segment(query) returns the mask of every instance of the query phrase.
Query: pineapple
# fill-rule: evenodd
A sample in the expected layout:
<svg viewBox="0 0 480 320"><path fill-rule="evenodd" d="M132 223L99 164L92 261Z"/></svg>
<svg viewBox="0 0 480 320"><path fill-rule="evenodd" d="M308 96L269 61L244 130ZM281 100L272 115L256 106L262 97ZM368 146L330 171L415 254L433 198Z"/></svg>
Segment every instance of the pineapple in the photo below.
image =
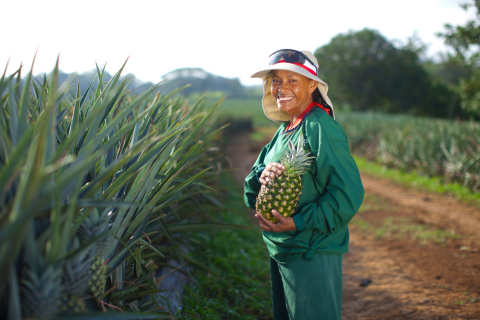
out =
<svg viewBox="0 0 480 320"><path fill-rule="evenodd" d="M88 284L93 295L96 300L100 302L101 298L105 291L105 286L107 275L106 275L108 268L105 263L105 260L98 256L97 257L90 268L91 277Z"/></svg>
<svg viewBox="0 0 480 320"><path fill-rule="evenodd" d="M289 150L284 150L285 155L280 162L285 166L285 170L279 175L268 181L268 185L262 185L256 201L256 211L261 213L265 218L274 223L279 221L271 213L272 209L276 209L283 217L288 217L293 215L302 191L302 184L301 175L310 170L311 160L315 157L309 157L310 153L305 153L303 146L304 142L303 133L301 133L296 146L289 138L288 145Z"/></svg>
<svg viewBox="0 0 480 320"><path fill-rule="evenodd" d="M62 304L60 308L61 312L66 313L82 313L87 311L87 307L82 297L77 296L73 295L63 294L62 297Z"/></svg>

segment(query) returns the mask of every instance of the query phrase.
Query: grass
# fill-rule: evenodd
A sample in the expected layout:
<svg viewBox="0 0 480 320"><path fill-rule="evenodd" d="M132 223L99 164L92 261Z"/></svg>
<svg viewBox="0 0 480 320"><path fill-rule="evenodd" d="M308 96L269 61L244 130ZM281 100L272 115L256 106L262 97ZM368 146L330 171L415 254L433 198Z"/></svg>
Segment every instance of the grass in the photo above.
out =
<svg viewBox="0 0 480 320"><path fill-rule="evenodd" d="M260 230L253 227L247 230L226 230L196 234L191 236L198 244L191 253L192 257L205 264L219 275L211 273L198 273L194 275L197 285L191 283L187 284L183 298L184 307L177 319L273 319L271 301L269 270L269 257L262 239ZM243 201L242 192L230 176L225 174L221 179L221 184L224 189L224 209L219 214L217 209L212 209L211 216L222 221L222 222L253 226L248 216L249 212Z"/></svg>
<svg viewBox="0 0 480 320"><path fill-rule="evenodd" d="M474 303L478 301L480 299L477 297L467 297L466 300L455 300L454 303L456 305L466 305L468 303ZM465 292L464 291L464 295L469 295L467 294L469 293L465 294Z"/></svg>
<svg viewBox="0 0 480 320"><path fill-rule="evenodd" d="M373 194L365 194L363 202L361 206L358 211L359 213L371 210L387 210L391 208L392 207L388 204L384 202L386 201Z"/></svg>
<svg viewBox="0 0 480 320"><path fill-rule="evenodd" d="M389 238L401 239L405 238L409 238L417 241L421 244L425 244L429 242L444 243L449 239L458 239L463 237L453 232L435 228L435 227L425 224L417 223L410 218L402 217L397 218L391 217L385 218L382 223L378 226L359 218L356 217L351 221L351 225L359 227L361 231L374 235L376 239Z"/></svg>
<svg viewBox="0 0 480 320"><path fill-rule="evenodd" d="M274 135L278 128L276 127L263 127L256 129L254 132L249 135L249 139L254 142L263 142L267 143L273 135Z"/></svg>
<svg viewBox="0 0 480 320"><path fill-rule="evenodd" d="M455 198L480 208L480 193L473 192L472 190L457 183L447 183L443 182L441 177L430 177L418 175L416 171L406 172L398 169L394 169L372 162L367 161L364 157L354 156L354 158L358 167L361 172L365 172L377 177L386 178L411 188L442 194L450 194L456 197Z"/></svg>

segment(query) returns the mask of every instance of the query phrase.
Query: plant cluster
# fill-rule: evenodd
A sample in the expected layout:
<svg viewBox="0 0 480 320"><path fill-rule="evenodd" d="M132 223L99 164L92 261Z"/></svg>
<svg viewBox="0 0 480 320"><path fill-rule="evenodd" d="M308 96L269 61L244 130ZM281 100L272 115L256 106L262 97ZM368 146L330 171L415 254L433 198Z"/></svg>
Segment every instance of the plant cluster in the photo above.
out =
<svg viewBox="0 0 480 320"><path fill-rule="evenodd" d="M480 187L480 140L480 124L476 122L463 122L396 115L389 115L377 113L351 113L338 115L338 120L347 133L352 151L358 154L363 154L372 160L376 160L385 165L406 171L415 170L419 173L430 177L439 176L444 177L445 182L458 182L476 192Z"/></svg>
<svg viewBox="0 0 480 320"><path fill-rule="evenodd" d="M71 95L70 79L59 84L58 60L53 72L41 80L34 78L31 71L23 82L20 69L8 77L5 72L0 80L0 318L15 319L90 319L146 319L171 317L163 311L168 301L162 300L154 273L171 258L181 263L179 272L188 273L184 266L188 259L182 247L189 240L179 235L183 232L220 226L210 221L206 224L198 205L204 201L219 203L210 195L219 170L206 171L208 167L220 168L220 154L214 145L222 128L212 114L216 106L208 108L200 101L192 106L171 97L157 93L158 83L137 97L128 93L128 79L120 77L123 67L107 83L103 82L104 70L97 68L97 76L84 93L79 82L75 95Z"/></svg>

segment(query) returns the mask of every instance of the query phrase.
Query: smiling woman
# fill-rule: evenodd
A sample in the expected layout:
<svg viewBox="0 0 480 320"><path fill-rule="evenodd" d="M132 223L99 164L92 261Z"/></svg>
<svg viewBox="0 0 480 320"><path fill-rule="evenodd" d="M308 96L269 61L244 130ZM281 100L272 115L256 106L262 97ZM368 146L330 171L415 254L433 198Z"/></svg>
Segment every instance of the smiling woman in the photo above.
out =
<svg viewBox="0 0 480 320"><path fill-rule="evenodd" d="M248 207L258 210L256 216L263 231L263 237L270 255L273 308L275 320L340 319L342 303L342 255L348 251L349 234L347 224L362 204L364 192L357 167L350 153L347 137L342 127L335 121L332 103L327 95L328 85L317 77L318 62L310 52L286 49L272 53L269 68L256 73L252 77L262 78L264 94L262 105L266 116L273 121L283 122L271 142L264 147L246 180L244 198ZM292 153L285 152L288 146ZM293 147L293 142L297 142L297 147ZM307 169L313 159L313 165Z"/></svg>
<svg viewBox="0 0 480 320"><path fill-rule="evenodd" d="M289 113L290 118L295 120L291 123L295 123L299 116L309 104L313 102L312 92L317 88L317 83L313 80L292 71L282 70L272 70L272 83L271 87L272 95L276 100L279 110Z"/></svg>

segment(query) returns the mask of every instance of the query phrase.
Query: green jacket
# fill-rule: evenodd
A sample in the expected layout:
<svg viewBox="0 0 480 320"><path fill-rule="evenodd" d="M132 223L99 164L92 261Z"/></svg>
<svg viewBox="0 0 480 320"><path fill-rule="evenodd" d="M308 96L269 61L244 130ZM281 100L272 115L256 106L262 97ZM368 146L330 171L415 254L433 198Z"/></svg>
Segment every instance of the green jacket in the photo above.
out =
<svg viewBox="0 0 480 320"><path fill-rule="evenodd" d="M303 257L308 260L312 259L314 253L341 254L348 252L349 234L347 224L358 210L363 201L364 193L363 187L358 169L354 160L350 154L349 146L346 134L342 127L331 117L319 108L314 108L295 131L288 136L282 133L286 130L287 123L282 124L270 143L263 148L250 173L245 180L244 198L248 207L255 209L256 198L261 186L259 179L264 168L270 162L279 162L290 138L295 144L301 131L305 136L305 151L311 151L316 158L310 172L303 174L302 179L303 187L300 199L293 217L297 230L276 233L264 231L263 237L271 257L280 263L286 263Z"/></svg>

